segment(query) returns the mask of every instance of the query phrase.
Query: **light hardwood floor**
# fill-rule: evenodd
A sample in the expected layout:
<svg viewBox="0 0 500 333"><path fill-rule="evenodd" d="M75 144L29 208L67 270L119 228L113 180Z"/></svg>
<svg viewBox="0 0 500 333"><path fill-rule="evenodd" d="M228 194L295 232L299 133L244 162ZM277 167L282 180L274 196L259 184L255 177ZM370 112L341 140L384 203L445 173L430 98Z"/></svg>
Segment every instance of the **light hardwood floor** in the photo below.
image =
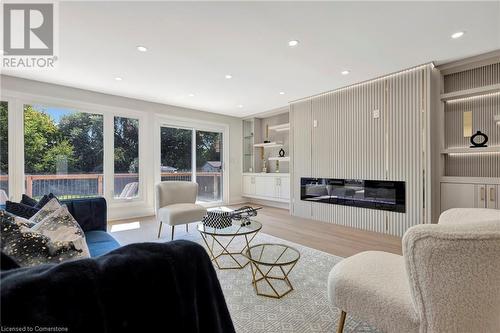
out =
<svg viewBox="0 0 500 333"><path fill-rule="evenodd" d="M363 251L372 250L384 251L398 254L402 254L401 238L393 236L341 226L323 222L290 216L288 210L269 207L264 207L259 213L257 218L263 225L261 232L338 256L347 257ZM156 235L158 230L158 226L153 216L143 218L108 222L108 229L123 244L148 241L157 241ZM176 238L190 238L191 233L196 233L195 224L191 224L189 233L186 233L184 226L177 226L175 232ZM164 226L161 241L170 240L170 227ZM134 226L134 223L141 228L122 231L115 231L122 225Z"/></svg>

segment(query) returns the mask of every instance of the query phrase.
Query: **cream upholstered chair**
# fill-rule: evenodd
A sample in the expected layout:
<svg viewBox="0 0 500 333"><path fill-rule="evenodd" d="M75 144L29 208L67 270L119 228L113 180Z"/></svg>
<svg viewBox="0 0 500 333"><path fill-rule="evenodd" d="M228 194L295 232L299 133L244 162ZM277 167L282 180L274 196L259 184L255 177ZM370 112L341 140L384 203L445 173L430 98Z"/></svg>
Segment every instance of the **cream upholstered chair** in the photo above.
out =
<svg viewBox="0 0 500 333"><path fill-rule="evenodd" d="M338 332L342 332L346 313L366 322L386 332L417 332L422 333L455 332L479 332L486 333L500 332L500 211L491 209L465 210L461 211L457 209L443 213L438 224L424 224L411 227L403 237L403 256L383 252L373 251L363 252L343 260L333 268L329 275L328 294L332 305L341 310Z"/></svg>
<svg viewBox="0 0 500 333"><path fill-rule="evenodd" d="M206 208L200 205L195 204L198 191L198 184L186 181L167 181L156 184L155 203L156 218L159 223L158 239L160 237L162 224L165 223L171 226L172 233L171 237L172 241L174 237L174 229L176 225L186 224L186 231L188 231L188 223L200 221L206 215Z"/></svg>

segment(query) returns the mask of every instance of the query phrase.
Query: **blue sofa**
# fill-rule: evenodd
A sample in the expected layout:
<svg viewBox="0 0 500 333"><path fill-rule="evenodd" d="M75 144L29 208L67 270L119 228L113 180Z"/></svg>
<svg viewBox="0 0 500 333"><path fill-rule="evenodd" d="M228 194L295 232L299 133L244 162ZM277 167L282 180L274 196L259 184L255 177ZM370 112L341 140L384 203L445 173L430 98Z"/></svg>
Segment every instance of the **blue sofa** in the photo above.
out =
<svg viewBox="0 0 500 333"><path fill-rule="evenodd" d="M69 211L80 225L85 233L86 239L91 257L95 257L100 256L120 247L120 245L107 231L107 204L105 199L101 197L89 198L69 200L62 200L61 203L67 206Z"/></svg>

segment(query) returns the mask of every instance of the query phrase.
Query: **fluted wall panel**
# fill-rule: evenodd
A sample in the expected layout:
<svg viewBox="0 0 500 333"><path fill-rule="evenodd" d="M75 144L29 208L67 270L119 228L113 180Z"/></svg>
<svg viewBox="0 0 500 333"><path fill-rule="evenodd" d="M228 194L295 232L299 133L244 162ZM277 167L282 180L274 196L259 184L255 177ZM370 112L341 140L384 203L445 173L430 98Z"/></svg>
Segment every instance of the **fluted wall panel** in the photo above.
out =
<svg viewBox="0 0 500 333"><path fill-rule="evenodd" d="M406 182L406 213L396 213L370 209L318 203L310 203L310 215L306 217L356 228L388 233L401 236L411 225L423 223L423 175L425 164L425 156L423 142L424 122L428 96L426 92L430 77L430 66L422 66L418 68L328 93L292 104L293 131L291 135L293 144L306 145L304 134L310 135L310 151L304 146L300 149L294 149L292 181L294 188L292 206L298 210L292 209L293 214L303 216L304 210L302 206L305 202L300 202L300 177L344 178L348 179L399 180ZM303 106L310 102L310 119L304 122L306 116L298 113L309 113ZM311 158L310 166L304 167L304 162L300 159ZM310 156L300 155L301 152L310 152ZM313 121L317 121L317 127L313 127ZM374 116L378 109L379 117Z"/></svg>
<svg viewBox="0 0 500 333"><path fill-rule="evenodd" d="M307 175L311 174L311 141L312 125L311 102L308 100L303 102L295 103L290 106L290 136L291 160L294 161L290 168L291 178L295 180L291 182L292 199L291 210L292 215L309 218L311 215L311 202L300 201L300 175Z"/></svg>
<svg viewBox="0 0 500 333"><path fill-rule="evenodd" d="M451 74L445 76L444 85L444 90L446 93L480 87L500 83L500 62L485 66Z"/></svg>

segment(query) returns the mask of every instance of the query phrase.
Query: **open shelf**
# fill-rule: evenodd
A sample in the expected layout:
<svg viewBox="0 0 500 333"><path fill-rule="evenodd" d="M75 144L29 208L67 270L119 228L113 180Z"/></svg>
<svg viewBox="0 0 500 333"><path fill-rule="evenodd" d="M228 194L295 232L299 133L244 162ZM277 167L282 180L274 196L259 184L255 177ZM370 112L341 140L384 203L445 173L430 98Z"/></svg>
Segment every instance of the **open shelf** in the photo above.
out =
<svg viewBox="0 0 500 333"><path fill-rule="evenodd" d="M471 148L467 147L461 148L451 148L445 149L441 151L441 154L466 154L487 153L500 153L500 146L489 146L491 147L477 148Z"/></svg>
<svg viewBox="0 0 500 333"><path fill-rule="evenodd" d="M262 143L254 144L254 147L259 148L265 148L282 147L283 145L284 144L277 142L272 142L268 143Z"/></svg>
<svg viewBox="0 0 500 333"><path fill-rule="evenodd" d="M286 162L290 161L290 157L288 156L286 157L269 157L268 160L271 161L275 161Z"/></svg>
<svg viewBox="0 0 500 333"><path fill-rule="evenodd" d="M500 92L500 84L492 84L494 85L489 85L481 87L452 92L443 94L440 95L442 101L447 101L464 98L477 96L484 95L492 93Z"/></svg>
<svg viewBox="0 0 500 333"><path fill-rule="evenodd" d="M281 124L270 126L269 125L269 130L273 130L279 132L284 131L288 131L290 128L290 124L288 123L283 123L285 124Z"/></svg>

